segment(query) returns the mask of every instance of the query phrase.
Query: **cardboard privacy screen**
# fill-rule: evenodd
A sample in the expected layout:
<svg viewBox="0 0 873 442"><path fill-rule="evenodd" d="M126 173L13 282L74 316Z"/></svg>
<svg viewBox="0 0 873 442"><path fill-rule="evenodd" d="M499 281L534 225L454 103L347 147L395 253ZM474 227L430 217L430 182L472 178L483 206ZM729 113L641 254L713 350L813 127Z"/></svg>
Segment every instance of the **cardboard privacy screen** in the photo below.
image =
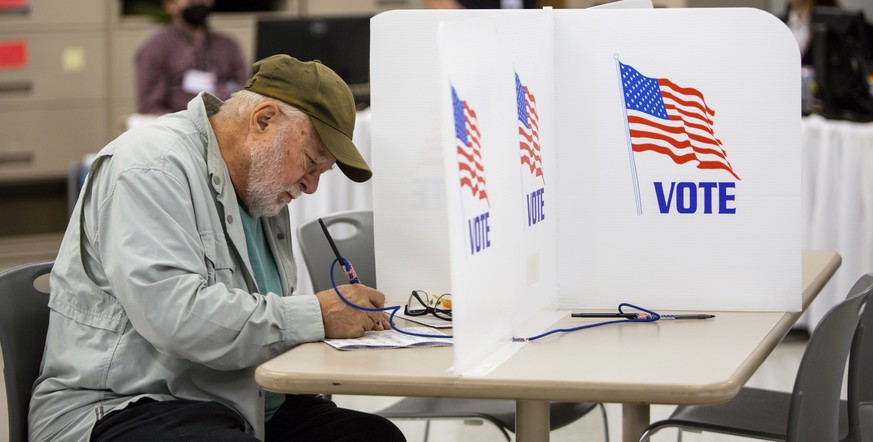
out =
<svg viewBox="0 0 873 442"><path fill-rule="evenodd" d="M623 301L654 309L796 311L800 309L800 251L799 58L793 38L781 22L761 10L733 9L667 9L482 11L396 11L376 16L371 23L371 62L375 231L379 288L393 301L403 302L411 289L454 294L457 371L462 372L530 325L535 313L561 306L612 309Z"/></svg>

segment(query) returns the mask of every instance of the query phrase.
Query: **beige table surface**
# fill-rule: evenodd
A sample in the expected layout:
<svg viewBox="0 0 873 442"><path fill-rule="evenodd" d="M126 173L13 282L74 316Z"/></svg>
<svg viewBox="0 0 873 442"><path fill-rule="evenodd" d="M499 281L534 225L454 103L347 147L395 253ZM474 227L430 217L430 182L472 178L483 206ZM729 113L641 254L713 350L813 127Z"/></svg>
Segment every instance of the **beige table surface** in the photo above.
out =
<svg viewBox="0 0 873 442"><path fill-rule="evenodd" d="M548 401L597 401L623 404L623 441L636 441L649 422L649 404L706 404L728 400L736 394L795 323L800 313L768 312L718 312L715 319L669 321L612 325L563 334L529 343L502 364L484 376L453 376L450 369L453 358L451 347L360 351L338 351L323 343L312 343L299 346L261 365L256 371L256 380L265 390L289 393L329 393L333 394L511 399L517 401L517 442L548 440ZM834 252L805 250L803 254L803 309L807 307L840 265L841 257ZM590 320L569 317L569 311L554 327L575 326Z"/></svg>

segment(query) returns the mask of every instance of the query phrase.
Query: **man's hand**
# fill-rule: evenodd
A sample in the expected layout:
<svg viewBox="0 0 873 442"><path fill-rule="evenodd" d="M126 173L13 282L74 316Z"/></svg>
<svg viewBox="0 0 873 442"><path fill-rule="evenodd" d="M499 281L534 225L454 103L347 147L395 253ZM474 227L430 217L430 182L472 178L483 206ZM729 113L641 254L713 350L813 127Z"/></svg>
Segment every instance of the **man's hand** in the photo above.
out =
<svg viewBox="0 0 873 442"><path fill-rule="evenodd" d="M326 338L350 338L363 336L366 331L371 330L381 331L390 328L387 315L380 311L365 311L349 306L337 295L332 288L315 294L321 307L323 321ZM384 294L362 284L341 285L338 288L345 298L358 306L370 308L383 308L385 299Z"/></svg>

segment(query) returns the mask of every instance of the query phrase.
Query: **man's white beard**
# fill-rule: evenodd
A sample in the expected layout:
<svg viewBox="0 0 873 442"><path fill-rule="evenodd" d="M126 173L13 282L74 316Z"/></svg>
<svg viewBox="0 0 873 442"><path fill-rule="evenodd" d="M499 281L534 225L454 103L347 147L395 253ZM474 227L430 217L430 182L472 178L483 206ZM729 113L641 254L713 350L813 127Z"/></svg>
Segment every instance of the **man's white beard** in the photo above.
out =
<svg viewBox="0 0 873 442"><path fill-rule="evenodd" d="M284 154L282 147L285 143L287 131L274 139L272 143L267 142L254 147L250 152L250 167L248 179L246 204L249 214L254 217L271 216L278 214L290 201L286 193L295 198L299 197L302 192L299 185L295 184L289 187L284 187L274 181L282 175L282 170L288 166L288 160Z"/></svg>

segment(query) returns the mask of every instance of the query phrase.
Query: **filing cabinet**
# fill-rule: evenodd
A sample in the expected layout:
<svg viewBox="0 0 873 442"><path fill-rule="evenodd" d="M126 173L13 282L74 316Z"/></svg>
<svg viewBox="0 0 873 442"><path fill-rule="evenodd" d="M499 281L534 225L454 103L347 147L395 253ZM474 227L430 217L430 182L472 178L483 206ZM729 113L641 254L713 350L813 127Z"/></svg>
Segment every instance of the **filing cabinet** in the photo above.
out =
<svg viewBox="0 0 873 442"><path fill-rule="evenodd" d="M34 33L36 32L9 33L0 30L0 41L18 41L26 45L27 60L25 65L17 68L0 69L0 106L15 107L29 103L45 103L75 99L101 99L106 96L105 87L106 68L105 45L105 34L99 31Z"/></svg>
<svg viewBox="0 0 873 442"><path fill-rule="evenodd" d="M0 28L4 31L57 30L64 28L90 28L101 27L106 23L108 11L104 0L31 0L25 2L20 6L12 6L0 8Z"/></svg>
<svg viewBox="0 0 873 442"><path fill-rule="evenodd" d="M67 224L67 199L65 195L68 170L86 154L95 152L124 130L125 118L136 111L135 94L134 55L138 47L163 25L147 17L121 15L122 0L0 0L0 208L11 210L15 219L0 228L0 240L26 235L61 232ZM258 16L273 14L288 16L375 14L389 9L426 7L425 0L277 0L273 12L215 13L209 18L212 26L235 37L239 41L248 60L253 61L255 46L255 23Z"/></svg>
<svg viewBox="0 0 873 442"><path fill-rule="evenodd" d="M69 164L80 159L84 154L100 148L107 141L107 71L106 28L107 0L40 0L23 2L21 7L0 8L0 44L18 53L17 57L7 58L0 66L0 173L0 184L11 185L20 180L35 180L64 182Z"/></svg>
<svg viewBox="0 0 873 442"><path fill-rule="evenodd" d="M0 183L10 185L26 180L52 181L66 183L67 170L72 162L81 160L84 154L98 150L106 143L105 105L100 100L58 100L50 103L26 103L14 106L0 104L0 175Z"/></svg>
<svg viewBox="0 0 873 442"><path fill-rule="evenodd" d="M31 0L6 2L0 8L0 206L7 218L0 230L0 261L7 265L31 260L37 244L42 244L38 258L51 257L68 220L66 188L69 165L101 147L108 141L107 82L109 65L107 54L108 5L115 0ZM41 242L33 239L49 235L50 239Z"/></svg>

